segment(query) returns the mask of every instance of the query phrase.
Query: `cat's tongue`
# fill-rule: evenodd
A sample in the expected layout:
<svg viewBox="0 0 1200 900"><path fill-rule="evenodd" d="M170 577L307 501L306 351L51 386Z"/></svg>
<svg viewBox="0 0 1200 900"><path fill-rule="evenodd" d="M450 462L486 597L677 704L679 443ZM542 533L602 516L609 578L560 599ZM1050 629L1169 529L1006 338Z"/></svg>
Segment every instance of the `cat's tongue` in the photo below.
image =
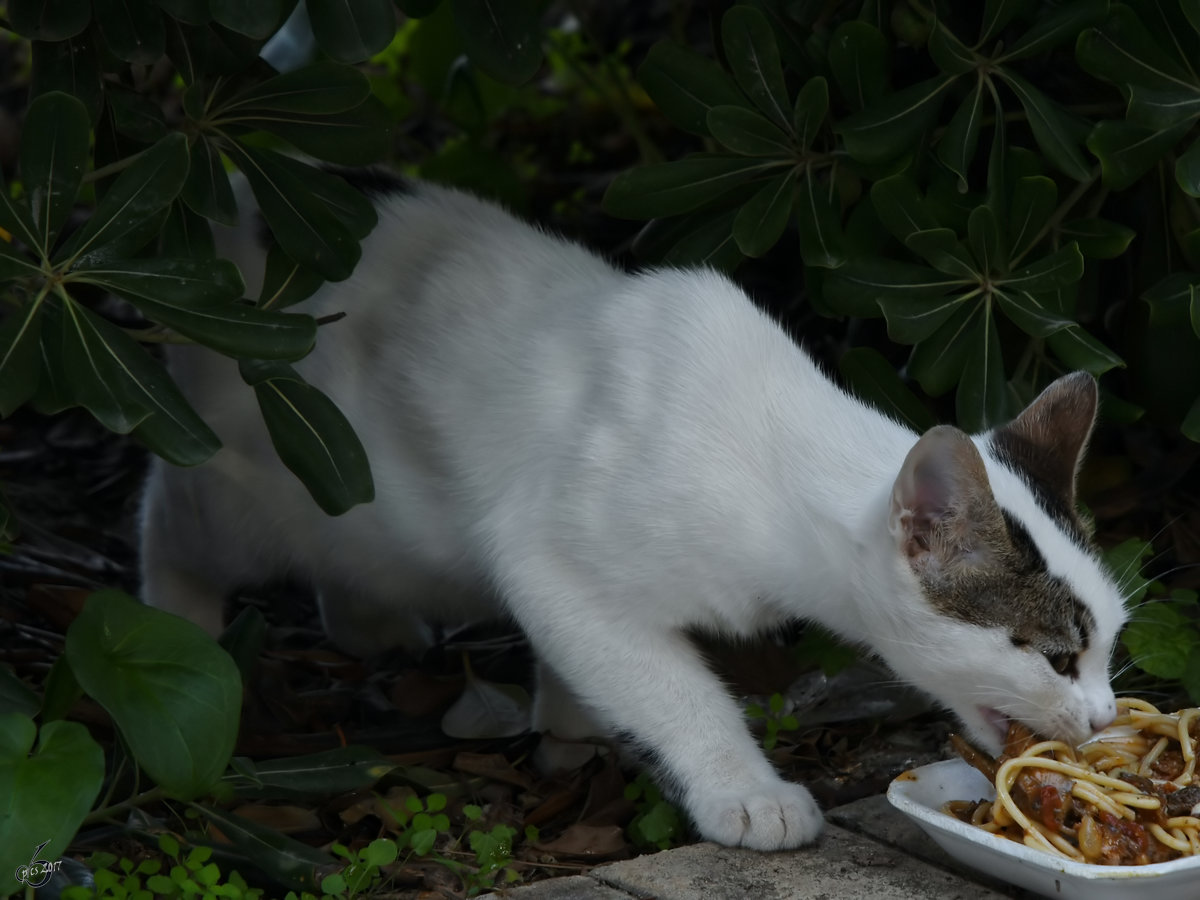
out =
<svg viewBox="0 0 1200 900"><path fill-rule="evenodd" d="M979 711L989 726L992 727L1000 744L1005 743L1011 721L1008 716L996 709L980 707Z"/></svg>

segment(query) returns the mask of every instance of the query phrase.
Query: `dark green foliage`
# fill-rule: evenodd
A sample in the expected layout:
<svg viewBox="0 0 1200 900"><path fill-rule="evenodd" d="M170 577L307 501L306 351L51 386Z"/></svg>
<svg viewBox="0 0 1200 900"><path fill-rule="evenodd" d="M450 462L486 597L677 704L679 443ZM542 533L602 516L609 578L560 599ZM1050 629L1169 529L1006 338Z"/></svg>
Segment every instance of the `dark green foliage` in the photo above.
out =
<svg viewBox="0 0 1200 900"><path fill-rule="evenodd" d="M671 41L653 47L637 74L665 118L704 140L705 150L682 159L623 172L611 185L604 204L613 215L654 220L639 246L650 259L731 266L794 240L805 265L809 301L828 316L884 317L891 340L912 348L901 379L893 365L861 348L841 368L856 389L915 426L929 421L914 386L930 397L955 392L958 423L976 431L1011 416L1056 372L1080 367L1096 374L1139 362L1141 352L1110 310L1142 323L1152 311L1124 301L1189 306L1200 255L1200 93L1200 16L1191 0L1161 0L1130 6L1098 0L1039 3L993 0L979 5L894 3L889 16L877 2L842 2L816 26L809 4L735 3L721 19L719 63ZM1172 410L1174 427L1200 440L1200 405ZM1192 317L1159 309L1159 317L1188 329L1178 340L1200 353ZM1200 395L1200 377L1186 375L1171 395Z"/></svg>

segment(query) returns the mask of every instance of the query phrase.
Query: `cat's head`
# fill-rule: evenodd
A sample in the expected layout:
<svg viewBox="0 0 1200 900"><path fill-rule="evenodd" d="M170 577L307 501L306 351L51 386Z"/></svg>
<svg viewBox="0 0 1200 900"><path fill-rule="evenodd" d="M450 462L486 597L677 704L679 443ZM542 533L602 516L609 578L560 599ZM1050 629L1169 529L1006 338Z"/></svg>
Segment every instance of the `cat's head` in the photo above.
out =
<svg viewBox="0 0 1200 900"><path fill-rule="evenodd" d="M920 592L919 639L914 635L892 664L949 707L962 720L973 739L996 751L1011 717L1041 734L1078 744L1116 715L1109 675L1110 651L1126 615L1120 593L1104 568L1076 511L1075 480L1094 423L1098 389L1092 376L1078 372L1055 381L1011 424L974 438L945 425L923 435L909 453L894 484L888 526L910 585L914 579Z"/></svg>

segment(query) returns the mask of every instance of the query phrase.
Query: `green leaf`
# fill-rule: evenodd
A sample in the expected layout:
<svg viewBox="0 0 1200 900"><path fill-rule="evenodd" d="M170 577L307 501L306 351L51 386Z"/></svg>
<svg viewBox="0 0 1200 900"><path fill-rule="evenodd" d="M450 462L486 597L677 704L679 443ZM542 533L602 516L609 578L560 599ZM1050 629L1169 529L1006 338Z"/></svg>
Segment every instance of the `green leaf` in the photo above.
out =
<svg viewBox="0 0 1200 900"><path fill-rule="evenodd" d="M236 110L241 113L270 111L300 113L310 116L327 115L351 110L366 101L371 91L370 83L364 75L354 67L331 61L322 61L260 81L234 95L221 104L221 114L225 116Z"/></svg>
<svg viewBox="0 0 1200 900"><path fill-rule="evenodd" d="M1121 3L1113 3L1106 18L1101 24L1086 29L1080 33L1076 43L1076 58L1082 68L1094 76L1118 85L1135 84L1167 91L1188 86L1189 74L1172 60L1171 55L1162 49L1131 8Z"/></svg>
<svg viewBox="0 0 1200 900"><path fill-rule="evenodd" d="M1196 442L1200 442L1200 397L1197 397L1185 415L1180 425L1180 432L1191 441Z"/></svg>
<svg viewBox="0 0 1200 900"><path fill-rule="evenodd" d="M307 165L272 152L240 145L229 150L247 178L264 217L283 250L296 259L300 259L327 280L339 281L349 277L362 253L358 243L347 227L322 199L313 195L313 186L320 181L323 173Z"/></svg>
<svg viewBox="0 0 1200 900"><path fill-rule="evenodd" d="M99 118L104 93L101 81L101 68L94 30L87 30L67 40L33 41L32 48L31 93L34 98L53 91L60 91L71 95L84 104L93 125Z"/></svg>
<svg viewBox="0 0 1200 900"><path fill-rule="evenodd" d="M955 75L965 74L976 69L979 62L974 53L959 40L946 26L943 22L939 21L934 24L928 43L928 50L935 64L945 73Z"/></svg>
<svg viewBox="0 0 1200 900"><path fill-rule="evenodd" d="M508 84L519 85L529 80L538 70L542 61L540 38L540 18L537 5L528 0L452 0L454 20L471 61L497 80Z"/></svg>
<svg viewBox="0 0 1200 900"><path fill-rule="evenodd" d="M733 223L737 209L709 213L702 213L686 217L674 240L662 256L662 263L677 266L707 266L723 271L731 271L744 259L732 235Z"/></svg>
<svg viewBox="0 0 1200 900"><path fill-rule="evenodd" d="M216 251L211 228L208 221L190 209L179 199L172 203L166 220L159 235L157 251L163 257L188 257L208 259L216 259Z"/></svg>
<svg viewBox="0 0 1200 900"><path fill-rule="evenodd" d="M709 110L707 121L708 130L716 140L729 150L740 155L768 157L791 157L795 155L795 150L788 135L757 111L739 106L717 106Z"/></svg>
<svg viewBox="0 0 1200 900"><path fill-rule="evenodd" d="M316 335L316 322L308 316L272 312L234 303L242 294L243 284L238 268L228 260L161 259L127 260L99 267L74 270L76 279L101 286L131 301L147 316L205 345L231 356L270 359L297 359L311 351Z"/></svg>
<svg viewBox="0 0 1200 900"><path fill-rule="evenodd" d="M386 156L391 148L391 117L386 107L372 96L352 109L328 115L307 115L297 112L248 111L239 121L247 127L265 130L277 135L307 154L322 160L343 165L356 166L371 164Z"/></svg>
<svg viewBox="0 0 1200 900"><path fill-rule="evenodd" d="M905 246L925 259L938 271L967 282L977 282L982 278L975 262L952 230L945 228L934 228L912 233L905 238Z"/></svg>
<svg viewBox="0 0 1200 900"><path fill-rule="evenodd" d="M345 417L323 393L303 381L290 367L283 364L243 361L240 365L243 379L253 386L273 444L282 461L303 483L323 510L330 515L340 515L359 503L369 502L374 496L374 487L365 450Z"/></svg>
<svg viewBox="0 0 1200 900"><path fill-rule="evenodd" d="M108 344L99 326L104 320L70 300L65 306L62 334L63 341L61 350L65 376L74 400L88 410L109 430L119 433L128 433L149 416L151 411L138 391L128 384L126 369Z"/></svg>
<svg viewBox="0 0 1200 900"><path fill-rule="evenodd" d="M189 85L204 77L242 74L253 64L264 42L230 31L214 23L191 25L168 18L166 30L166 46L167 54L185 83Z"/></svg>
<svg viewBox="0 0 1200 900"><path fill-rule="evenodd" d="M889 337L897 343L915 345L934 334L956 310L967 301L959 294L950 294L941 296L915 295L886 295L878 297L878 304L887 322Z"/></svg>
<svg viewBox="0 0 1200 900"><path fill-rule="evenodd" d="M292 260L276 243L273 242L267 252L263 285L258 301L258 307L281 309L306 299L318 290L325 282L322 277Z"/></svg>
<svg viewBox="0 0 1200 900"><path fill-rule="evenodd" d="M823 77L817 76L808 80L798 93L793 113L793 127L796 138L802 148L806 150L811 148L828 113L829 103L828 84Z"/></svg>
<svg viewBox="0 0 1200 900"><path fill-rule="evenodd" d="M683 214L709 204L726 192L750 181L776 174L785 161L698 154L671 162L641 166L622 172L610 183L603 200L603 208L607 213L621 218L644 219Z"/></svg>
<svg viewBox="0 0 1200 900"><path fill-rule="evenodd" d="M256 762L246 759L237 760L237 771L228 773L221 780L232 787L236 796L243 799L296 800L330 797L371 786L396 766L374 749L358 746L348 746L318 753Z"/></svg>
<svg viewBox="0 0 1200 900"><path fill-rule="evenodd" d="M272 35L282 22L284 9L283 0L256 0L249 2L242 0L210 0L209 5L213 19L223 26L235 32L257 39L265 39Z"/></svg>
<svg viewBox="0 0 1200 900"><path fill-rule="evenodd" d="M1002 422L1005 418L1006 385L1001 346L993 318L984 304L979 311L973 335L968 339L971 347L966 359L956 396L956 416L959 426L970 433L978 433Z"/></svg>
<svg viewBox="0 0 1200 900"><path fill-rule="evenodd" d="M986 275L996 274L1008 264L1009 255L1002 238L1000 228L992 208L986 205L982 205L973 209L968 219L968 238L974 258L978 262L981 272Z"/></svg>
<svg viewBox="0 0 1200 900"><path fill-rule="evenodd" d="M889 71L889 45L880 30L866 21L853 19L840 24L830 36L827 54L829 68L842 94L855 110L863 109L882 97L886 91Z"/></svg>
<svg viewBox="0 0 1200 900"><path fill-rule="evenodd" d="M198 215L227 226L236 225L238 216L237 203L220 153L213 141L199 135L191 144L189 170L179 198Z"/></svg>
<svg viewBox="0 0 1200 900"><path fill-rule="evenodd" d="M1198 139L1176 160L1175 173L1176 182L1182 191L1192 197L1200 197L1200 139Z"/></svg>
<svg viewBox="0 0 1200 900"><path fill-rule="evenodd" d="M859 347L847 351L838 362L839 373L853 392L866 402L870 403L886 415L920 433L937 423L935 418L897 374L893 366L876 350L866 347Z"/></svg>
<svg viewBox="0 0 1200 900"><path fill-rule="evenodd" d="M1104 185L1114 190L1122 190L1132 185L1165 156L1190 127L1186 122L1166 129L1137 125L1124 121L1102 121L1096 125L1087 140L1088 149L1101 161Z"/></svg>
<svg viewBox="0 0 1200 900"><path fill-rule="evenodd" d="M980 30L979 45L986 44L998 35L1028 4L1023 0L985 0L984 9Z"/></svg>
<svg viewBox="0 0 1200 900"><path fill-rule="evenodd" d="M391 41L395 31L395 13L390 0L308 0L307 8L313 34L320 48L336 60L347 63L361 62L386 48Z"/></svg>
<svg viewBox="0 0 1200 900"><path fill-rule="evenodd" d="M121 592L109 590L92 594L66 634L66 654L82 688L108 711L141 768L169 794L185 800L209 790L227 766L237 734L241 707L241 681L234 661L200 627L179 617L141 604Z"/></svg>
<svg viewBox="0 0 1200 900"><path fill-rule="evenodd" d="M79 100L61 92L52 92L38 97L29 107L21 137L21 174L37 238L36 249L48 256L59 232L74 204L88 159L90 124L86 108Z"/></svg>
<svg viewBox="0 0 1200 900"><path fill-rule="evenodd" d="M106 93L106 97L114 128L122 135L140 143L151 144L167 135L168 129L160 107L146 98L131 91L120 90L110 86Z"/></svg>
<svg viewBox="0 0 1200 900"><path fill-rule="evenodd" d="M1008 222L1010 251L1014 258L1022 257L1034 245L1057 205L1057 187L1052 179L1037 175L1018 178L1014 188L1012 204Z"/></svg>
<svg viewBox="0 0 1200 900"><path fill-rule="evenodd" d="M728 74L714 61L674 41L662 41L653 45L638 70L638 80L660 110L672 124L690 133L703 136L708 135L707 117L709 110L717 106L745 105L745 99Z"/></svg>
<svg viewBox="0 0 1200 900"><path fill-rule="evenodd" d="M187 139L180 133L174 133L162 139L143 153L119 175L115 183L109 188L86 224L67 244L60 256L69 255L77 256L104 250L120 243L121 249L131 253L151 238L154 233L147 233L146 224L153 216L166 208L183 187L188 171Z"/></svg>
<svg viewBox="0 0 1200 900"><path fill-rule="evenodd" d="M1129 89L1128 120L1134 123L1154 128L1169 128L1184 121L1193 122L1200 114L1200 89L1194 86L1167 91L1132 84Z"/></svg>
<svg viewBox="0 0 1200 900"><path fill-rule="evenodd" d="M881 222L902 243L913 233L938 228L939 224L927 208L912 178L905 172L875 181L871 188L871 201Z"/></svg>
<svg viewBox="0 0 1200 900"><path fill-rule="evenodd" d="M1124 362L1116 354L1076 324L1050 335L1046 340L1047 345L1057 357L1070 368L1086 371L1098 376L1111 369L1124 366Z"/></svg>
<svg viewBox="0 0 1200 900"><path fill-rule="evenodd" d="M1074 324L1071 320L1063 317L1040 301L1036 295L1025 291L1010 292L996 289L995 297L1000 307L1010 319L1027 334L1036 338L1043 339Z"/></svg>
<svg viewBox="0 0 1200 900"><path fill-rule="evenodd" d="M80 723L59 721L44 723L39 733L32 720L20 712L0 713L0 894L7 896L26 887L17 883L15 874L18 867L36 862L50 863L61 858L102 787L105 771L103 750Z"/></svg>
<svg viewBox="0 0 1200 900"><path fill-rule="evenodd" d="M178 465L195 465L208 459L221 446L217 437L189 405L161 365L149 357L133 339L104 319L72 302L61 317L62 325L56 330L63 334L61 357L62 372L75 400L103 419L93 406L120 425L128 421L135 426L133 434L160 456ZM43 368L43 383L47 380L48 369Z"/></svg>
<svg viewBox="0 0 1200 900"><path fill-rule="evenodd" d="M1183 674L1188 655L1193 647L1200 642L1200 636L1190 618L1171 602L1161 601L1142 603L1135 609L1131 620L1122 633L1121 641L1132 657L1135 664L1145 672L1158 678L1177 679Z"/></svg>
<svg viewBox="0 0 1200 900"><path fill-rule="evenodd" d="M38 386L41 368L41 359L39 350L41 330L40 303L30 302L16 310L10 310L0 322L0 418L6 418L33 396Z"/></svg>
<svg viewBox="0 0 1200 900"><path fill-rule="evenodd" d="M278 831L221 809L201 804L191 804L218 828L227 841L226 852L232 851L274 880L289 888L302 891L317 889L317 868L326 869L335 862L333 856L285 835Z"/></svg>
<svg viewBox="0 0 1200 900"><path fill-rule="evenodd" d="M842 136L847 152L856 160L866 163L879 163L909 153L919 138L934 122L948 87L956 81L956 76L942 74L881 98L866 109L854 113L835 126L834 131Z"/></svg>
<svg viewBox="0 0 1200 900"><path fill-rule="evenodd" d="M1044 6L1037 20L1032 27L1009 47L996 61L1005 63L1027 58L1046 51L1057 45L1076 36L1086 27L1104 19L1109 9L1109 0L1077 0L1057 6Z"/></svg>
<svg viewBox="0 0 1200 900"><path fill-rule="evenodd" d="M876 257L852 259L831 273L825 284L825 300L836 308L841 314L864 317L880 315L879 301L884 298L905 297L937 299L954 288L969 283L963 279L945 275L930 268Z"/></svg>
<svg viewBox="0 0 1200 900"><path fill-rule="evenodd" d="M780 55L770 23L757 8L746 5L734 5L723 15L721 28L724 51L737 83L754 104L771 120L786 131L791 125L791 105L784 78Z"/></svg>
<svg viewBox="0 0 1200 900"><path fill-rule="evenodd" d="M9 22L13 31L30 40L44 42L58 42L77 36L86 28L92 17L92 5L90 0L10 0L6 5Z"/></svg>
<svg viewBox="0 0 1200 900"><path fill-rule="evenodd" d="M997 72L1015 93L1024 109L1035 140L1049 162L1066 175L1078 181L1085 181L1090 175L1090 167L1081 153L1073 136L1071 124L1066 114L1038 89L1009 70L1003 69Z"/></svg>
<svg viewBox="0 0 1200 900"><path fill-rule="evenodd" d="M736 215L733 224L733 236L743 254L752 257L762 256L775 245L786 227L792 206L796 172L791 170L768 181L751 196Z"/></svg>
<svg viewBox="0 0 1200 900"><path fill-rule="evenodd" d="M846 258L841 222L842 209L835 183L832 178L819 182L811 168L806 168L804 177L800 183L795 202L801 255L806 265L821 268L835 268L841 266Z"/></svg>
<svg viewBox="0 0 1200 900"><path fill-rule="evenodd" d="M1113 259L1122 255L1137 234L1134 230L1125 225L1098 217L1083 219L1076 219L1065 222L1061 227L1060 234L1064 240L1076 242L1083 256L1098 259Z"/></svg>
<svg viewBox="0 0 1200 900"><path fill-rule="evenodd" d="M76 703L83 695L83 691L73 673L65 655L59 655L52 665L45 681L40 713L43 723L66 718Z"/></svg>
<svg viewBox="0 0 1200 900"><path fill-rule="evenodd" d="M169 17L179 20L188 24L201 25L211 21L210 5L208 0L158 0L159 5Z"/></svg>
<svg viewBox="0 0 1200 900"><path fill-rule="evenodd" d="M946 128L937 146L937 157L959 178L959 190L965 192L968 187L967 174L976 152L983 114L984 80L980 76L975 86L965 97Z"/></svg>
<svg viewBox="0 0 1200 900"><path fill-rule="evenodd" d="M997 279L995 283L1012 292L1027 291L1037 292L1054 290L1075 283L1082 276L1084 265L1083 258L1076 244L1072 243L1032 263L1016 270L1002 279Z"/></svg>
<svg viewBox="0 0 1200 900"><path fill-rule="evenodd" d="M975 348L972 338L976 325L975 318L979 309L983 307L982 303L962 303L934 333L916 345L908 364L908 373L916 379L926 393L932 396L940 396L958 385L968 358Z"/></svg>
<svg viewBox="0 0 1200 900"><path fill-rule="evenodd" d="M145 64L153 63L163 54L165 45L165 31L161 12L154 0L93 0L95 17L108 50L119 59L130 63Z"/></svg>

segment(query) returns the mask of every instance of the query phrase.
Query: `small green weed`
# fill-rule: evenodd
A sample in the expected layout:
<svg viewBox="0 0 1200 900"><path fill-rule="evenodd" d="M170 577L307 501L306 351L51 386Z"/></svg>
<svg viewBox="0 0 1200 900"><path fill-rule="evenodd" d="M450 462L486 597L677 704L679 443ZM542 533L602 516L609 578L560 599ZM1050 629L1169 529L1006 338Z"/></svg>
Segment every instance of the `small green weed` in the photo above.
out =
<svg viewBox="0 0 1200 900"><path fill-rule="evenodd" d="M668 850L684 833L685 823L679 810L664 798L661 792L646 773L642 773L624 789L624 797L635 803L637 811L626 830L628 836L638 847L655 847Z"/></svg>
<svg viewBox="0 0 1200 900"><path fill-rule="evenodd" d="M224 879L217 864L210 861L212 850L208 847L192 847L182 856L180 845L174 837L165 834L159 836L158 847L173 865L164 871L163 861L149 858L138 863L106 853L96 854L88 862L94 869L94 888L75 886L67 888L61 894L62 900L154 900L161 897L206 900L225 898L232 900L258 900L264 892L259 889L249 888L243 878L234 870Z"/></svg>
<svg viewBox="0 0 1200 900"><path fill-rule="evenodd" d="M789 713L785 713L786 699L779 693L775 693L769 698L767 708L753 703L746 708L746 715L752 719L761 719L765 720L766 731L762 742L764 749L769 752L775 748L780 731L796 731L799 727L799 723L796 717Z"/></svg>

